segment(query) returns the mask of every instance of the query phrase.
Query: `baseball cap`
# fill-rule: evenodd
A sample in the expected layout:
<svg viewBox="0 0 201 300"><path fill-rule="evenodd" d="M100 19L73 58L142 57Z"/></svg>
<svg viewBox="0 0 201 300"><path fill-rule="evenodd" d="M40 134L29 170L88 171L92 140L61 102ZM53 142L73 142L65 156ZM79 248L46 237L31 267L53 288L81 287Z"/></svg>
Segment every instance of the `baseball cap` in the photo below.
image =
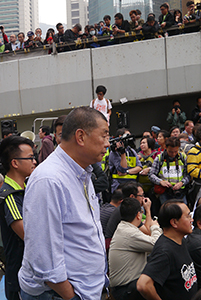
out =
<svg viewBox="0 0 201 300"><path fill-rule="evenodd" d="M32 31L28 31L27 34L28 38L29 37L34 35L34 32Z"/></svg>

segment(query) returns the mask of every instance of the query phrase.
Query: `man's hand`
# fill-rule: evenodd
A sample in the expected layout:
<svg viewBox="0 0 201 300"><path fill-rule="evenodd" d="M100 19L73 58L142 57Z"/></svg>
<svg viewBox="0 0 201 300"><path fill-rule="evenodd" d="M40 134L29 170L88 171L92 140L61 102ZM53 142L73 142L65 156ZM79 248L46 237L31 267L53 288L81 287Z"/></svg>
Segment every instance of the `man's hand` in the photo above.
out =
<svg viewBox="0 0 201 300"><path fill-rule="evenodd" d="M117 171L117 173L119 176L123 176L127 175L127 173L123 173L119 171Z"/></svg>
<svg viewBox="0 0 201 300"><path fill-rule="evenodd" d="M178 108L177 107L176 113L179 114L181 113L181 110Z"/></svg>
<svg viewBox="0 0 201 300"><path fill-rule="evenodd" d="M169 188L172 187L171 183L167 181L162 180L160 183L161 186Z"/></svg>
<svg viewBox="0 0 201 300"><path fill-rule="evenodd" d="M138 174L146 176L146 174L147 176L150 170L150 168L148 167L144 169Z"/></svg>
<svg viewBox="0 0 201 300"><path fill-rule="evenodd" d="M189 23L189 20L185 18L184 20L183 18L183 23L185 24Z"/></svg>
<svg viewBox="0 0 201 300"><path fill-rule="evenodd" d="M151 207L151 203L152 203L150 199L148 198L144 198L143 201L143 206L146 212L149 211L150 211Z"/></svg>
<svg viewBox="0 0 201 300"><path fill-rule="evenodd" d="M173 107L172 112L173 116L175 113L175 109Z"/></svg>
<svg viewBox="0 0 201 300"><path fill-rule="evenodd" d="M114 26L113 29L113 34L116 35L117 34L119 29L118 30L117 26Z"/></svg>
<svg viewBox="0 0 201 300"><path fill-rule="evenodd" d="M164 22L161 24L161 28L164 28L166 26L166 22Z"/></svg>
<svg viewBox="0 0 201 300"><path fill-rule="evenodd" d="M151 226L155 225L159 226L159 224L157 220L151 220Z"/></svg>
<svg viewBox="0 0 201 300"><path fill-rule="evenodd" d="M175 184L172 189L174 190L178 190L183 186L183 182L179 182Z"/></svg>

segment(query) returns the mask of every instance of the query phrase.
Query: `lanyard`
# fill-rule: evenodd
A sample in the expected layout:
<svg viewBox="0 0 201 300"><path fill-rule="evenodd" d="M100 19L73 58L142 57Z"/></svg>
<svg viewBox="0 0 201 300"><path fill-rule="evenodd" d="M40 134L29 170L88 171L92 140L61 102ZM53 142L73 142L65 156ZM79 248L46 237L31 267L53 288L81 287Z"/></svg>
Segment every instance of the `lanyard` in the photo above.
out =
<svg viewBox="0 0 201 300"><path fill-rule="evenodd" d="M93 206L90 204L90 202L87 190L85 182L83 182L84 191L85 197L89 206L90 209L94 210Z"/></svg>

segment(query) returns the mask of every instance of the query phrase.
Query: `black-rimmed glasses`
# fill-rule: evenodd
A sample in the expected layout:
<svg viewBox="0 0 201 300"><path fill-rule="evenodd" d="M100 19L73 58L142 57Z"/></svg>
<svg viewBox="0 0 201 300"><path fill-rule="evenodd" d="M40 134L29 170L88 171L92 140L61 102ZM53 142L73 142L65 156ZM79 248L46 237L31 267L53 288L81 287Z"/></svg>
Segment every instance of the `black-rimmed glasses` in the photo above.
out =
<svg viewBox="0 0 201 300"><path fill-rule="evenodd" d="M12 159L21 160L32 160L33 163L33 160L36 160L35 156L30 156L32 157L22 157L14 158Z"/></svg>

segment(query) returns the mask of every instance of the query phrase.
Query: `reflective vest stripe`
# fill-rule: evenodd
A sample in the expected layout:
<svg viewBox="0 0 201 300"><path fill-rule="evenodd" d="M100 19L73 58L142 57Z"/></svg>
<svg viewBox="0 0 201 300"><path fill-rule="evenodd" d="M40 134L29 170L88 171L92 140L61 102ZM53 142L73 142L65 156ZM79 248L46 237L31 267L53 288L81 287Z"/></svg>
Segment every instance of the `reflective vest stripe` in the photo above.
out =
<svg viewBox="0 0 201 300"><path fill-rule="evenodd" d="M127 174L123 176L119 176L118 174L112 174L112 178L117 179L136 179L137 177L137 175L131 175Z"/></svg>
<svg viewBox="0 0 201 300"><path fill-rule="evenodd" d="M137 179L137 176L139 176L135 174L133 175L127 174L123 176L119 176L118 174L112 174L112 178L117 179ZM128 156L130 157L126 156L127 164L129 168L133 168L136 167L136 157L130 156Z"/></svg>
<svg viewBox="0 0 201 300"><path fill-rule="evenodd" d="M168 162L164 161L161 167L160 171L158 175L161 179L166 180L167 180L173 185L174 185L179 182L181 182L183 178L183 174L184 166L183 162L179 159L178 162L178 169L177 171L175 161L171 162L169 162L169 172L167 168L167 163ZM185 188L183 185L181 188ZM159 159L160 161L160 158Z"/></svg>

